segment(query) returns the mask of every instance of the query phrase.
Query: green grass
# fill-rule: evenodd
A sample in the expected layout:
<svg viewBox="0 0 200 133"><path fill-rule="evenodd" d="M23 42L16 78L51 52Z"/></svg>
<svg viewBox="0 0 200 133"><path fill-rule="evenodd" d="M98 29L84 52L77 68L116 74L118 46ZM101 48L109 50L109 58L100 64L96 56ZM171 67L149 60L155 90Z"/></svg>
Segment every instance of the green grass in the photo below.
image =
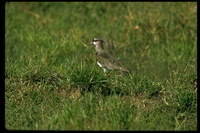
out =
<svg viewBox="0 0 200 133"><path fill-rule="evenodd" d="M193 2L176 2L170 3L152 2L117 2L113 3L97 2L89 2L85 3L73 2L64 3L38 2L23 2L17 3L9 2L5 4L5 123L5 127L10 130L197 130L197 90L196 86L197 82L197 3ZM132 73L129 75L123 75L113 72L110 74L105 75L102 69L98 67L95 61L95 53L94 46L86 45L95 37L101 37L106 43L106 49L122 62Z"/></svg>

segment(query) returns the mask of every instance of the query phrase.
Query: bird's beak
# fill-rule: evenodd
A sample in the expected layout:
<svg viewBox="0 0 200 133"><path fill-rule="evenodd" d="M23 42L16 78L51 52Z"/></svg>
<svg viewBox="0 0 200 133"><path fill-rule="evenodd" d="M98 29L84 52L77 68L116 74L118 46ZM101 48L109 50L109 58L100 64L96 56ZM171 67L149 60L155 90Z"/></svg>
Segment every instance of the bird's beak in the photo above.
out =
<svg viewBox="0 0 200 133"><path fill-rule="evenodd" d="M90 42L89 45L90 45L94 43Z"/></svg>

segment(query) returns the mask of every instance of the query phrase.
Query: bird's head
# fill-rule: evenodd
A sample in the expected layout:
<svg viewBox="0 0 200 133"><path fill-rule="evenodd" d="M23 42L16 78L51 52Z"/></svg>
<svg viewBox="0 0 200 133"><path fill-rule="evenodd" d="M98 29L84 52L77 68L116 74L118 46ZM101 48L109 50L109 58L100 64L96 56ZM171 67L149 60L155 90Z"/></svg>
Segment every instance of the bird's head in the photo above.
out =
<svg viewBox="0 0 200 133"><path fill-rule="evenodd" d="M93 44L95 47L96 52L104 51L103 50L104 48L103 43L104 43L102 39L98 38L94 38L91 42L90 44Z"/></svg>
<svg viewBox="0 0 200 133"><path fill-rule="evenodd" d="M94 38L90 43L90 44L97 45L102 45L103 44L103 40L102 40L99 38Z"/></svg>

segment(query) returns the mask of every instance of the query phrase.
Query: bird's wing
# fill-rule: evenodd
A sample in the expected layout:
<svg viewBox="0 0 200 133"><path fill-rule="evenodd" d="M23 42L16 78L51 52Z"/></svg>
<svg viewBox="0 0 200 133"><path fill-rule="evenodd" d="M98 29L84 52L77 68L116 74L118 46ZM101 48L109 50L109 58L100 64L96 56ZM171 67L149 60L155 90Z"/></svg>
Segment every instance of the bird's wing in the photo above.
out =
<svg viewBox="0 0 200 133"><path fill-rule="evenodd" d="M104 51L103 50L100 54L99 52L97 57L103 68L104 67L108 69L114 70L118 70L127 71L121 63L116 59L106 52Z"/></svg>

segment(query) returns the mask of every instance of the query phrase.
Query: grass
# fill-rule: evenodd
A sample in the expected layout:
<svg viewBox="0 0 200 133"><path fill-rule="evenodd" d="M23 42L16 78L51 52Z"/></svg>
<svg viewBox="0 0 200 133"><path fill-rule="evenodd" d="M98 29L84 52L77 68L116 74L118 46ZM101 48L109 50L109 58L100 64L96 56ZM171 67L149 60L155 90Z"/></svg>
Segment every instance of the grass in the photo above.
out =
<svg viewBox="0 0 200 133"><path fill-rule="evenodd" d="M5 127L9 130L197 130L197 3L193 2L113 2L67 2L63 3L59 2L7 2L5 6L5 117ZM123 75L114 72L105 75L102 69L98 67L95 61L95 55L94 46L86 45L95 37L101 37L106 43L106 49L122 62L132 73L129 75Z"/></svg>

